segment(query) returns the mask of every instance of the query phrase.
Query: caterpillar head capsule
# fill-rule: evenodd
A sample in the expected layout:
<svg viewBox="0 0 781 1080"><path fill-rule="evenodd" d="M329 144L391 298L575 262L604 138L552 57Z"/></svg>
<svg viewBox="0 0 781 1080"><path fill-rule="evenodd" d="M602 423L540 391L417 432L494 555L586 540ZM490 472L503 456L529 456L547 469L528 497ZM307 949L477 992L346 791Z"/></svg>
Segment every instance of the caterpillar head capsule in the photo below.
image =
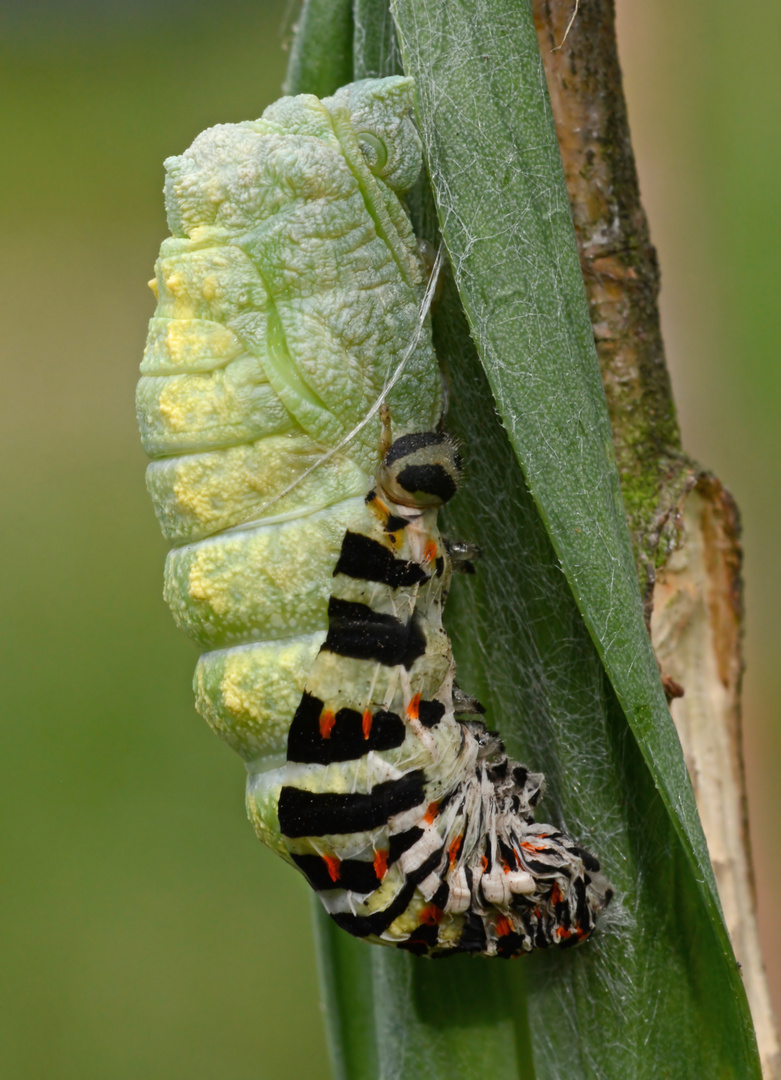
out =
<svg viewBox="0 0 781 1080"><path fill-rule="evenodd" d="M454 443L447 435L437 432L416 432L398 438L386 453L377 474L378 485L391 501L399 505L424 509L438 507L449 501L457 491L463 464Z"/></svg>

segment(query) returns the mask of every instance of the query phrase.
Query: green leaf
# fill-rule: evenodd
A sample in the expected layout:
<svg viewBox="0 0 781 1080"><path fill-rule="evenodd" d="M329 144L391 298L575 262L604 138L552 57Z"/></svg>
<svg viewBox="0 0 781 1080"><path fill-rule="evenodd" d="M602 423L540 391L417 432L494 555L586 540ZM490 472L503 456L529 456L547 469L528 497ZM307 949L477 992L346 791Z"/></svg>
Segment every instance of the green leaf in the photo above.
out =
<svg viewBox="0 0 781 1080"><path fill-rule="evenodd" d="M401 55L398 46L394 23L387 0L353 0L354 20L354 38L353 49L354 63L353 78L384 77L396 74L402 74Z"/></svg>
<svg viewBox="0 0 781 1080"><path fill-rule="evenodd" d="M353 21L351 0L305 0L299 16L297 31L293 41L284 90L291 94L306 92L323 98L353 79Z"/></svg>
<svg viewBox="0 0 781 1080"><path fill-rule="evenodd" d="M462 958L437 964L362 945L321 920L322 964L332 1033L343 1077L511 1078L752 1077L759 1069L748 1007L721 916L714 882L680 746L666 705L642 614L606 411L545 82L530 10L514 0L394 0L394 10L406 71L416 77L419 121L437 208L424 190L412 200L419 233L436 240L438 218L454 271L434 316L435 341L452 374L449 426L463 440L469 475L448 519L451 534L479 542L485 553L475 577L455 583L445 618L455 644L461 685L480 696L513 753L546 773L549 787L538 817L561 825L600 856L618 894L600 932L581 949L535 955L510 965ZM387 11L380 0L357 0L353 11L355 76L391 74L398 59L387 38ZM292 80L292 90L312 90L312 86Z"/></svg>
<svg viewBox="0 0 781 1080"><path fill-rule="evenodd" d="M435 342L451 362L453 403L449 427L463 440L470 473L447 522L451 535L478 540L484 552L475 577L457 581L449 600L447 626L454 639L460 682L486 704L490 720L503 734L509 750L547 775L547 791L537 816L552 821L598 854L618 893L598 933L582 949L538 954L523 960L535 1074L539 1078L623 1077L753 1076L752 1050L742 1032L733 961L726 961L702 905L700 891L667 812L620 707L504 431L495 414L486 377L457 317L455 287L435 319Z"/></svg>
<svg viewBox="0 0 781 1080"><path fill-rule="evenodd" d="M334 1053L335 1073L339 1080L402 1080L407 1078L505 1080L532 1077L522 978L517 965L483 963L462 955L440 963L420 960L396 950L370 947L342 932L325 914L317 903L316 922L329 1037Z"/></svg>

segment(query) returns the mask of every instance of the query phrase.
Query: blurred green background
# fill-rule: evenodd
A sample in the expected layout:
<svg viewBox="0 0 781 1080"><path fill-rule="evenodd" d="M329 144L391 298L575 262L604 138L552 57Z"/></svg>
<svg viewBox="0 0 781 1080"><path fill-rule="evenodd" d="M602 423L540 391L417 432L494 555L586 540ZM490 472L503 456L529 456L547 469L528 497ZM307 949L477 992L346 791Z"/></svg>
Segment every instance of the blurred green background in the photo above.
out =
<svg viewBox="0 0 781 1080"><path fill-rule="evenodd" d="M153 300L147 284L166 227L161 192L164 156L183 151L202 127L256 116L280 94L290 28L288 4L83 3L4 8L0 25L3 346L3 631L2 863L0 1075L8 1080L189 1080L325 1078L329 1075L316 981L307 887L256 841L243 809L244 767L195 713L190 684L197 651L175 628L161 595L164 545L148 498L132 400Z"/></svg>
<svg viewBox="0 0 781 1080"><path fill-rule="evenodd" d="M0 164L3 324L3 602L3 731L0 783L2 827L0 1074L10 1080L150 1080L327 1077L306 886L255 841L243 809L243 767L195 714L189 685L197 651L175 629L160 594L164 546L145 491L133 406L134 385L153 299L146 286L165 227L161 190L163 157L180 152L210 123L256 117L279 93L296 6L285 0L215 6L182 0L52 0L34 3L0 2ZM769 965L778 969L779 794L781 671L777 660L780 593L775 553L781 525L780 211L781 15L774 0L751 0L739 9L723 0L658 0L653 6L619 0L619 32L643 190L662 264L664 326L686 445L728 483L744 513L748 612L746 719L750 796L762 927Z"/></svg>

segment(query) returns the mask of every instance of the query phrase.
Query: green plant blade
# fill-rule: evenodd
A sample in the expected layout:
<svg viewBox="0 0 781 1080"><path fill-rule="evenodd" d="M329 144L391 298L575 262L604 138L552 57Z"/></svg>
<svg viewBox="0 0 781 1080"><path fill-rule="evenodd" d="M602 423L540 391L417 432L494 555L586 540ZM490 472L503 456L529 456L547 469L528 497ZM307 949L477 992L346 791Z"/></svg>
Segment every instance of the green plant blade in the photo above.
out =
<svg viewBox="0 0 781 1080"><path fill-rule="evenodd" d="M448 26L442 25L443 3L409 2L394 9L405 39L406 64L421 88L421 123L446 235L470 318L499 319L501 348L471 325L493 379L489 387L451 281L434 317L435 339L452 372L451 428L463 438L470 474L449 521L452 534L479 542L486 552L476 577L455 583L446 619L455 644L462 685L482 698L512 752L548 774L548 792L541 813L599 852L620 894L602 932L583 949L532 957L511 965L465 959L435 964L353 942L318 914L326 1005L339 1077L431 1078L758 1076L745 1002L715 901L707 858L693 874L692 855L704 852L678 743L665 706L661 742L687 811L688 851L640 751L649 749L633 737L605 669L632 705L640 698L649 728L659 712L658 677L644 632L612 456L610 435L569 221L567 200L530 15L507 4L447 5ZM354 77L394 73L398 52L389 45L387 10L381 0L356 0L354 11ZM483 258L473 267L474 237L500 240L510 210L528 235L516 281ZM560 475L534 489L535 504L518 463L529 452L538 471L564 469L573 445L585 447L572 459L580 481L560 489ZM478 139L485 95L494 110L517 119L523 142ZM515 392L534 418L562 377L569 389L552 426L529 424ZM507 151L507 193L479 180L482 154L496 163ZM531 198L510 183L519 158L548 201ZM419 233L436 240L437 222L425 193L417 195ZM542 280L520 311L538 330L524 339L516 324L528 277ZM452 241L448 226L468 221L480 225L464 248ZM619 576L607 612L588 604ZM628 651L640 647L639 673L621 671ZM517 458L496 411L492 388L519 449ZM609 554L601 562L593 555L598 540ZM576 527L592 529L580 549ZM540 399L529 397L527 381L535 383ZM600 659L595 640L619 675ZM300 80L290 90L313 90Z"/></svg>
<svg viewBox="0 0 781 1080"><path fill-rule="evenodd" d="M371 1080L380 1075L378 1057L379 1047L375 1022L375 1007L371 966L360 941L344 935L328 916L319 900L313 896L312 904L322 999L325 1010L326 1032L336 1080Z"/></svg>
<svg viewBox="0 0 781 1080"><path fill-rule="evenodd" d="M434 319L436 347L451 359L453 405L448 425L468 449L469 476L447 520L451 535L479 541L483 551L476 576L456 582L449 600L448 627L453 637L461 683L480 697L513 754L546 773L547 791L537 816L563 827L599 855L618 892L598 934L581 950L533 955L523 961L535 1075L546 1080L572 1078L755 1076L751 1046L743 1035L731 973L703 907L699 888L662 800L616 698L492 402L485 377L457 309L454 285Z"/></svg>
<svg viewBox="0 0 781 1080"><path fill-rule="evenodd" d="M293 40L284 91L291 94L306 92L321 97L329 96L340 86L350 82L353 77L353 64L352 49L354 32L351 0L305 0L300 13L297 32Z"/></svg>
<svg viewBox="0 0 781 1080"><path fill-rule="evenodd" d="M423 1077L427 1080L532 1080L531 1059L526 1022L523 985L516 965L482 963L463 956L440 963L422 961L395 950L369 947L339 930L318 906L316 913L317 934L335 1073L339 1080L400 1080Z"/></svg>
<svg viewBox="0 0 781 1080"><path fill-rule="evenodd" d="M416 78L419 121L440 222L463 306L500 415L560 565L675 832L671 854L677 877L667 905L688 916L691 1013L711 1021L694 1033L694 1042L708 1030L720 1052L707 1058L718 1075L753 1076L758 1068L754 1037L745 996L723 922L712 871L680 745L666 704L644 622L612 448L612 441L542 65L530 9L513 1L392 0L406 71ZM483 490L498 498L495 456ZM507 626L500 616L486 642L493 645ZM506 580L481 608L507 593ZM469 412L469 436L475 431L474 408ZM670 980L662 978L657 989L667 991ZM630 787L614 795L628 801ZM502 661L493 655L492 666L502 669Z"/></svg>
<svg viewBox="0 0 781 1080"><path fill-rule="evenodd" d="M354 38L353 51L354 63L353 78L386 77L393 74L402 74L401 57L397 42L394 23L387 0L353 0L354 22Z"/></svg>
<svg viewBox="0 0 781 1080"><path fill-rule="evenodd" d="M441 964L422 961L399 951L371 948L338 929L314 899L315 930L326 1023L335 1076L340 1080L404 1080L424 1076L429 1080L475 1080L489 1076L494 1080L534 1080L521 969L510 970L507 965L472 963L464 957ZM354 0L355 78L395 74L401 62L387 0ZM315 20L301 21L288 73L287 92L333 93L341 83L323 84L317 58L321 45Z"/></svg>
<svg viewBox="0 0 781 1080"><path fill-rule="evenodd" d="M663 796L674 814L698 872L705 876L704 901L717 909L716 888L692 792L644 623L612 446L612 438L539 51L531 19L511 0L476 5L448 3L446 17L442 3L401 3L397 5L404 32L405 65L416 78L420 122L442 228L464 308L500 414L573 593Z"/></svg>

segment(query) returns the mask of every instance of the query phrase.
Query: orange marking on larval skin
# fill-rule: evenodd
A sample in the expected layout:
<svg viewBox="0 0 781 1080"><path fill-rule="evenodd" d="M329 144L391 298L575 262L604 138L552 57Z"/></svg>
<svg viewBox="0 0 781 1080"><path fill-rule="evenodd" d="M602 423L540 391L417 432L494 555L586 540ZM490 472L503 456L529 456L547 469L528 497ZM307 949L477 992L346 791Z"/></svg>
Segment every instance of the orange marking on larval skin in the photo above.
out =
<svg viewBox="0 0 781 1080"><path fill-rule="evenodd" d="M463 840L463 835L458 835L452 842L448 850L449 863L451 870L453 869L457 860Z"/></svg>
<svg viewBox="0 0 781 1080"><path fill-rule="evenodd" d="M444 911L434 904L430 904L420 912L420 923L431 926L437 925L441 922L444 915Z"/></svg>
<svg viewBox="0 0 781 1080"><path fill-rule="evenodd" d="M380 521L382 525L386 527L391 516L391 511L387 505L376 495L369 505ZM400 530L394 533L390 533L386 532L385 538L393 548L399 541L398 533Z"/></svg>
<svg viewBox="0 0 781 1080"><path fill-rule="evenodd" d="M512 933L512 925L509 919L505 915L501 915L497 918L495 926L497 934L500 938Z"/></svg>
<svg viewBox="0 0 781 1080"><path fill-rule="evenodd" d="M408 718L412 720L419 720L419 709L421 697L421 693L416 693L411 699L406 710Z"/></svg>
<svg viewBox="0 0 781 1080"><path fill-rule="evenodd" d="M554 882L553 887L551 891L551 902L555 905L561 902L562 896L558 883Z"/></svg>
<svg viewBox="0 0 781 1080"><path fill-rule="evenodd" d="M370 736L373 718L373 715L370 709L366 709L363 714L362 721L362 731L364 739L368 739Z"/></svg>
<svg viewBox="0 0 781 1080"><path fill-rule="evenodd" d="M537 852L541 852L546 850L545 846L536 846L527 841L521 841L521 847L528 851Z"/></svg>
<svg viewBox="0 0 781 1080"><path fill-rule="evenodd" d="M424 818L424 822L427 824L431 824L437 816L439 809L439 802L433 802L428 805Z"/></svg>
<svg viewBox="0 0 781 1080"><path fill-rule="evenodd" d="M436 561L438 549L435 541L431 540L426 543L424 551L423 561L430 563L432 563Z"/></svg>
<svg viewBox="0 0 781 1080"><path fill-rule="evenodd" d="M375 874L378 880L383 880L387 872L388 851L382 850L376 852L373 864Z"/></svg>
<svg viewBox="0 0 781 1080"><path fill-rule="evenodd" d="M328 856L324 855L323 859L326 864L329 876L333 882L339 881L340 873L341 860L335 856Z"/></svg>
<svg viewBox="0 0 781 1080"><path fill-rule="evenodd" d="M482 867L484 874L488 869L489 865L489 861L486 855L482 855Z"/></svg>
<svg viewBox="0 0 781 1080"><path fill-rule="evenodd" d="M572 932L568 930L563 927L559 927L556 931L556 936L561 940L566 940L572 936Z"/></svg>
<svg viewBox="0 0 781 1080"><path fill-rule="evenodd" d="M375 496L370 505L372 509L381 519L384 518L386 524L390 514L390 509L385 504L379 496Z"/></svg>
<svg viewBox="0 0 781 1080"><path fill-rule="evenodd" d="M331 733L335 723L335 715L332 711L328 710L320 714L319 723L321 738L326 739L330 738Z"/></svg>

